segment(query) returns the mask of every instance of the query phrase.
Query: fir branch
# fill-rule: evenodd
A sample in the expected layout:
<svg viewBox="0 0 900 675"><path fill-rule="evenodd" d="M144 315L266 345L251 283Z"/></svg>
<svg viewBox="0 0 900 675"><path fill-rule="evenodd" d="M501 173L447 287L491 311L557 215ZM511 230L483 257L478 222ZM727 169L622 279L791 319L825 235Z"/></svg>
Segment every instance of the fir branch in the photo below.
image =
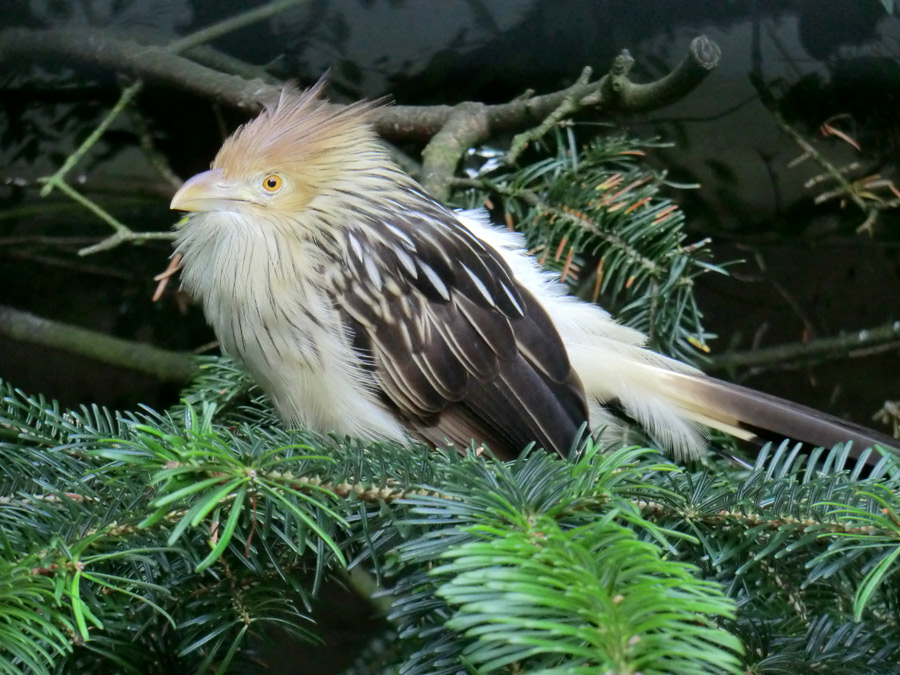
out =
<svg viewBox="0 0 900 675"><path fill-rule="evenodd" d="M482 672L491 672L514 663L529 671L558 667L562 657L567 673L615 672L680 673L741 672L738 663L739 641L718 627L715 619L733 617L734 608L715 583L695 579L689 566L662 560L659 550L647 541L640 541L632 530L614 522L615 510L585 527L564 531L550 518L532 519L529 529L516 534L495 530L486 524L469 528L478 539L453 548L443 556L445 562L431 573L443 581L436 593L457 609L446 625L474 639L461 657Z"/></svg>
<svg viewBox="0 0 900 675"><path fill-rule="evenodd" d="M557 132L554 140L555 154L514 172L505 166L484 172L478 179L455 180L456 187L470 189L465 198L469 205L485 202L485 194L499 196L507 223L524 233L529 246L543 265L558 272L585 300L598 300L622 322L647 334L651 348L690 362L708 350L700 311L691 293L695 277L701 274L722 269L706 261L705 242L688 244L683 230L684 216L676 205L658 195L665 179L637 163L644 154L641 146L653 146L614 133L580 146L571 127Z"/></svg>
<svg viewBox="0 0 900 675"><path fill-rule="evenodd" d="M591 668L607 662L660 670L684 653L698 673L720 656L733 665L736 643L723 629L731 625L748 647L743 658L748 668L780 658L809 667L841 666L841 648L855 634L859 662L883 667L896 653L887 629L898 584L892 554L897 545L895 480L886 461L865 479L842 447L804 460L787 446L766 454L750 474L685 473L643 450L623 449L603 456L591 445L571 462L536 452L506 466L472 450L465 457L387 445L373 446L278 428L262 399L218 411L212 404L182 405L170 413L114 414L100 409L69 411L7 389L0 427L4 493L0 511L8 560L36 584L65 588L63 604L37 594L35 606L66 640L54 646L27 626L27 613L8 617L26 636L15 669L27 661L43 673L65 653L72 667L95 671L99 662L115 663L118 672L146 672L147 659L170 659L174 670L234 666L246 657L247 636L275 623L295 630L298 639L314 640L306 615L284 601L285 589L307 598L342 556L395 581L391 615L401 637L393 656L411 673L456 673L464 661L486 668L514 662L517 667ZM630 607L642 597L653 607L672 607L652 631L640 628ZM207 371L209 386L231 388L245 376L226 362ZM536 625L510 583L540 606L546 621ZM857 588L864 588L856 632L848 633ZM724 589L740 609L735 620L722 623L731 606ZM298 583L297 570L313 570L312 586ZM666 578L687 589L673 597L648 597L673 591ZM665 636L666 649L650 653L653 640ZM625 571L605 584L603 575L616 566ZM570 596L541 588L581 588ZM13 579L0 568L0 590ZM592 622L611 632L583 631ZM677 620L679 608L690 613L690 621ZM476 581L494 574L492 587Z"/></svg>
<svg viewBox="0 0 900 675"><path fill-rule="evenodd" d="M574 464L538 452L506 466L486 463L476 456L449 464L441 498L426 496L406 500L412 508L404 525L422 527L422 533L399 547L399 560L419 571L424 561L457 560L462 568L448 562L426 574L416 571L396 583L393 619L399 623L400 635L422 642L409 672L452 673L460 659L486 671L514 661L530 670L559 664L560 653L576 659L565 661L572 672L619 665L666 673L665 661L646 660L637 655L655 639L644 631L645 645L629 644L626 613L604 615L602 631L589 631L599 642L587 638L576 627L591 620L574 598L593 598L592 593L557 596L535 588L533 597L525 585L552 578L551 568L562 574L586 574L596 581L594 564L611 571L623 566L603 563L603 553L639 561L631 531L616 521L638 528L668 548L668 533L641 519L626 496L656 491L646 480L647 472L675 470L673 466L655 462L646 450L624 449L602 457L591 444ZM698 672L706 672L705 657L712 658L732 670L737 662L726 652L738 645L711 622L708 634L696 623L698 615L691 609L686 649ZM688 568L670 571L680 578L686 595L660 603L677 613L696 588L696 598L711 615L730 612L717 587L695 579L696 586L680 576ZM582 545L588 545L575 561L541 562L551 539L560 545L553 555L572 555ZM558 614L548 607L538 612L548 618L539 626L531 621L535 607L552 596ZM602 582L594 591L609 590L607 606L616 606L616 591ZM451 639L448 627L466 631L468 644ZM666 624L670 646L679 640L675 623ZM490 574L504 575L506 569L512 577L484 585ZM515 583L516 594L506 597L503 583ZM468 606L470 593L480 592L478 606ZM656 549L648 544L644 552L652 558ZM451 603L446 605L435 603L435 594ZM592 605L598 612L603 603L598 597ZM516 605L527 596L533 602Z"/></svg>

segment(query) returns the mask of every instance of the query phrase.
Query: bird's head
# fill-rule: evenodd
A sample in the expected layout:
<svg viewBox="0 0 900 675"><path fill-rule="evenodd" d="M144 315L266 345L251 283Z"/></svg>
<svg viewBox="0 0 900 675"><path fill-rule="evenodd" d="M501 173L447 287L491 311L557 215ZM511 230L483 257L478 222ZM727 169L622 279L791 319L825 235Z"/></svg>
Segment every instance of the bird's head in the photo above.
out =
<svg viewBox="0 0 900 675"><path fill-rule="evenodd" d="M276 105L266 107L259 116L241 127L224 142L209 170L193 176L174 195L170 207L175 210L203 212L235 212L247 215L261 215L265 212L298 213L328 186L359 166L369 155L381 153L366 119L374 104L364 102L341 107L325 102L320 95L325 81L300 94L291 84L284 88Z"/></svg>

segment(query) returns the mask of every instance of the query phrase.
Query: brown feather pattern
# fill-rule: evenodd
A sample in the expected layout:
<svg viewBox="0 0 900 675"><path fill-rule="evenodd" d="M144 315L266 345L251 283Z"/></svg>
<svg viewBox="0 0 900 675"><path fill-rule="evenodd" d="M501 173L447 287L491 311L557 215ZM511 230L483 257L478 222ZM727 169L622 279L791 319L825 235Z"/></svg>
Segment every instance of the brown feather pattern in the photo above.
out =
<svg viewBox="0 0 900 675"><path fill-rule="evenodd" d="M360 212L358 220L345 230L343 278L337 282L336 302L344 311L358 350L371 354L372 375L389 404L429 441L464 446L474 439L501 456L514 456L532 440L550 450L566 453L580 426L587 423L587 408L579 380L572 369L564 347L549 317L527 290L520 286L503 260L471 234L454 215L416 190L408 192L386 219L384 213Z"/></svg>

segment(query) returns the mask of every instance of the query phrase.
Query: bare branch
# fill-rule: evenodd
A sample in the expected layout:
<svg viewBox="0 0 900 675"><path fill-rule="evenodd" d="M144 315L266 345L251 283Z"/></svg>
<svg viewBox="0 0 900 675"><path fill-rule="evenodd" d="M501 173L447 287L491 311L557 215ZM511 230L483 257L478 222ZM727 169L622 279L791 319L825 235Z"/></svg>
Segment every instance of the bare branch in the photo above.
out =
<svg viewBox="0 0 900 675"><path fill-rule="evenodd" d="M45 67L55 64L61 67L80 67L97 71L117 72L152 83L159 83L194 92L215 101L220 101L251 113L258 111L260 101L278 91L278 87L255 80L249 81L237 76L224 74L196 63L171 51L164 46L146 45L116 38L102 30L79 27L78 29L59 29L37 30L17 28L0 32L0 60L9 65L41 64Z"/></svg>
<svg viewBox="0 0 900 675"><path fill-rule="evenodd" d="M524 126L534 127L514 137L507 160L513 163L529 143L541 137L566 117L585 109L609 109L635 111L664 106L681 98L696 87L717 64L720 54L719 48L707 38L699 37L692 42L688 55L674 71L655 83L643 85L632 83L627 77L635 62L626 49L616 58L609 73L597 82L590 82L592 68L586 67L574 85L560 92L544 96L519 99L506 104L491 106L468 102L449 108L446 118L423 152L423 185L437 198L443 200L449 196L449 186L458 163L467 148L478 144L499 133L519 130ZM381 111L383 116L410 108L398 107ZM383 117L376 125L383 134ZM440 107L442 115L446 107Z"/></svg>
<svg viewBox="0 0 900 675"><path fill-rule="evenodd" d="M518 134L513 140L506 158L509 163L514 164L520 155L530 143L542 137L561 121L577 111L580 107L579 102L573 94L563 99L562 103L544 119L541 124L525 132ZM576 86L587 85L593 70L589 67L585 67L577 81Z"/></svg>
<svg viewBox="0 0 900 675"><path fill-rule="evenodd" d="M631 82L627 77L633 64L633 60L626 50L618 57L608 77L603 80L605 102L618 111L634 112L657 109L673 103L681 99L696 88L719 63L721 52L717 44L705 36L699 36L690 43L688 53L678 66L669 74L654 82L642 84ZM592 101L584 101L585 105L592 104Z"/></svg>
<svg viewBox="0 0 900 675"><path fill-rule="evenodd" d="M165 46L145 45L116 38L101 30L80 28L37 30L17 28L0 32L0 60L14 64L39 63L45 67L54 62L66 67L81 67L119 72L149 82L165 84L252 113L260 110L260 102L277 99L281 87L256 79L248 80L211 69L173 52ZM670 74L654 83L636 84L627 80L627 67L597 82L579 84L557 92L484 107L487 127L492 134L518 132L538 124L560 106L567 97L582 101L582 105L623 112L648 110L668 104L695 89L717 64L720 53L715 43L702 36L694 40L684 61ZM378 133L388 139L427 141L446 124L455 106L398 106L380 108L372 118Z"/></svg>
<svg viewBox="0 0 900 675"><path fill-rule="evenodd" d="M490 136L490 129L485 113L486 105L478 103L466 102L455 106L443 127L434 136L422 152L423 162L421 180L427 191L440 201L447 201L450 191L450 183L460 159L469 147L476 145Z"/></svg>
<svg viewBox="0 0 900 675"><path fill-rule="evenodd" d="M165 382L183 383L191 379L198 369L197 363L189 354L169 351L148 344L125 340L87 329L43 318L5 306L0 305L0 334L16 341L48 347L91 358L101 362L151 376Z"/></svg>
<svg viewBox="0 0 900 675"><path fill-rule="evenodd" d="M112 249L124 243L132 242L137 243L142 243L153 240L171 241L176 238L176 233L169 231L160 231L134 232L129 227L124 230L121 230L93 245L80 249L77 253L81 256L86 256L95 254L99 252Z"/></svg>
<svg viewBox="0 0 900 675"><path fill-rule="evenodd" d="M704 369L708 371L727 371L739 368L797 368L809 366L814 363L847 358L856 358L870 355L875 351L900 350L900 322L896 321L886 325L831 337L796 343L789 343L766 348L757 348L747 351L725 353L711 358Z"/></svg>
<svg viewBox="0 0 900 675"><path fill-rule="evenodd" d="M695 88L718 63L720 49L706 37L695 38L684 61L671 73L655 83L639 85L627 79L634 62L626 50L616 59L610 73L597 82L589 82L591 70L587 67L573 86L552 94L520 98L505 104L490 106L469 101L456 106L397 106L378 109L373 121L377 131L387 138L431 140L423 153L422 183L440 200L448 197L451 178L465 149L485 141L495 134L537 127L516 139L514 157L528 142L543 135L562 118L583 109L643 110L671 103ZM77 65L113 70L136 78L104 121L54 175L45 180L42 197L56 187L98 215L116 231L114 235L79 252L84 255L112 248L126 241L166 238L162 233L133 233L129 228L67 185L63 178L139 91L143 81L161 82L251 111L258 110L261 101L276 99L280 86L259 79L247 80L206 67L175 53L195 47L214 37L295 6L306 0L277 0L176 41L166 47L141 45L113 37L101 31L58 29L43 30L11 29L0 32L0 60L11 62L46 62L52 58L63 59L66 66ZM162 170L162 175L170 181L175 177Z"/></svg>

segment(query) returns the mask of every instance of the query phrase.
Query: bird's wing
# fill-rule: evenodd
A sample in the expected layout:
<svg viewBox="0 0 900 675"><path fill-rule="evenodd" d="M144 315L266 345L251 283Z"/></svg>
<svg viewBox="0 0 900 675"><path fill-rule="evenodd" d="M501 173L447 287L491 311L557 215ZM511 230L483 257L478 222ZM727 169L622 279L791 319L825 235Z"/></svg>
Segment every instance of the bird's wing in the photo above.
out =
<svg viewBox="0 0 900 675"><path fill-rule="evenodd" d="M362 215L358 225L349 227L344 234L344 268L335 283L337 302L346 315L355 345L366 357L385 403L400 413L414 432L438 446L450 441L464 448L473 440L485 444L500 457L516 456L530 441L561 454L567 452L588 416L582 385L570 364L566 350L551 320L534 296L517 282L501 257L469 232L452 213L436 205L432 211L396 211L389 223Z"/></svg>

